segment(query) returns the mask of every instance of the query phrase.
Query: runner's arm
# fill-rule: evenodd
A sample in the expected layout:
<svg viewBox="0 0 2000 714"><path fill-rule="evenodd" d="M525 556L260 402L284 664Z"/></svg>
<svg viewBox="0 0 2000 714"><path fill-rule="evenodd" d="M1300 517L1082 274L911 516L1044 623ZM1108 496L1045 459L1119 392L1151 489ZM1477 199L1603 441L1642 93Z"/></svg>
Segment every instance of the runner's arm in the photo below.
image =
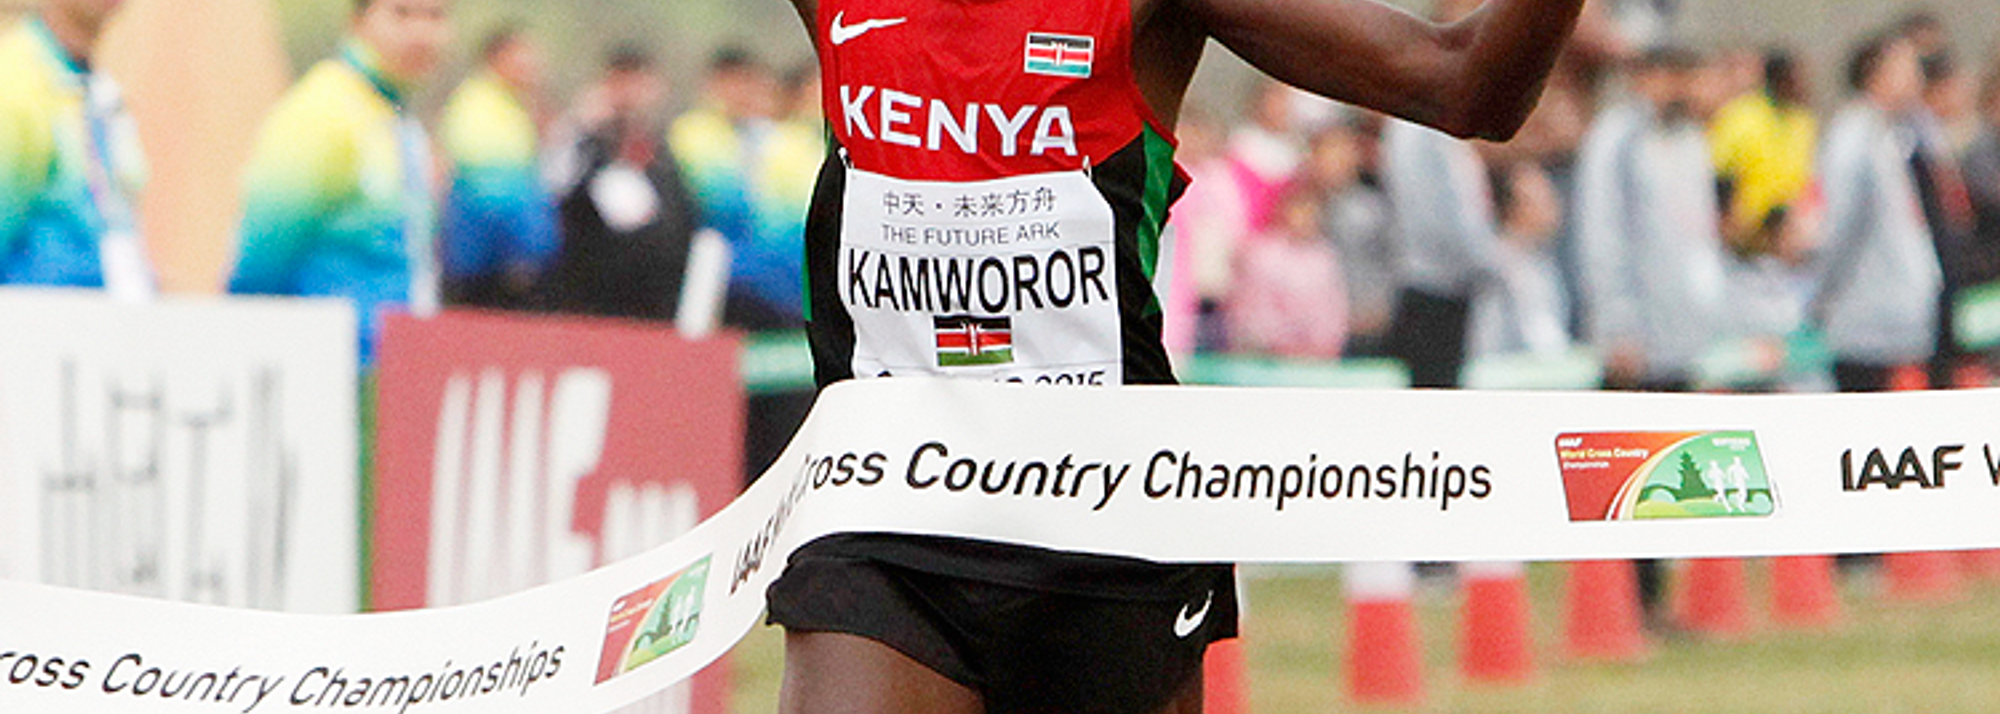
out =
<svg viewBox="0 0 2000 714"><path fill-rule="evenodd" d="M1429 125L1459 137L1504 141L1516 132L1536 103L1548 74L1576 22L1584 0L1491 0L1467 18L1449 25L1433 24L1374 0L1178 0L1223 44L1271 76L1313 92Z"/></svg>

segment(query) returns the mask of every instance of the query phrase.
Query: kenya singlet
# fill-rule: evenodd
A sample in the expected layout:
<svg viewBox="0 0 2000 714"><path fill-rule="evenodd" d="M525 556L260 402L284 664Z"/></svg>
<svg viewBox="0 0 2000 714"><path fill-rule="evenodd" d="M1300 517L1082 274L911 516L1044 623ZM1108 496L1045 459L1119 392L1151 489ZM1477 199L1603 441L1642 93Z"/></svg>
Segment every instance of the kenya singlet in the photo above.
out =
<svg viewBox="0 0 2000 714"><path fill-rule="evenodd" d="M833 141L816 190L806 234L810 337L819 381L919 375L1056 385L1164 384L1173 382L1151 280L1168 206L1186 184L1173 163L1173 146L1145 103L1131 72L1133 38L1130 0L821 0L815 31L822 68L824 109ZM869 560L969 579L1099 596L1148 599L1211 592L1225 633L1234 633L1234 599L1227 566L1183 567L930 538L848 534L812 543L802 553Z"/></svg>
<svg viewBox="0 0 2000 714"><path fill-rule="evenodd" d="M818 379L823 384L849 378L925 375L1064 385L1172 382L1151 280L1168 206L1180 188L1171 147L1132 79L1132 12L1126 0L822 0L816 29L823 74L823 104L833 140L807 227L809 319Z"/></svg>

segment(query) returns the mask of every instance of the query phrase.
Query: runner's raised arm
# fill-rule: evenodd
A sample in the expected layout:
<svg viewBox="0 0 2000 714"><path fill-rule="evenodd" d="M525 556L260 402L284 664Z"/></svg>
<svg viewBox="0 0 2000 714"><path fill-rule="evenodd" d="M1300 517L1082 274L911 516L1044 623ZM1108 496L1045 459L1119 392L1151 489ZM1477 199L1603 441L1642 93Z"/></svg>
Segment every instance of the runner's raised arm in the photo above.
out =
<svg viewBox="0 0 2000 714"><path fill-rule="evenodd" d="M1311 92L1429 125L1457 136L1499 140L1510 138L1534 107L1546 79L1581 10L1584 0L1491 0L1467 18L1448 25L1435 24L1373 0L1155 0L1183 3L1209 34L1267 74Z"/></svg>

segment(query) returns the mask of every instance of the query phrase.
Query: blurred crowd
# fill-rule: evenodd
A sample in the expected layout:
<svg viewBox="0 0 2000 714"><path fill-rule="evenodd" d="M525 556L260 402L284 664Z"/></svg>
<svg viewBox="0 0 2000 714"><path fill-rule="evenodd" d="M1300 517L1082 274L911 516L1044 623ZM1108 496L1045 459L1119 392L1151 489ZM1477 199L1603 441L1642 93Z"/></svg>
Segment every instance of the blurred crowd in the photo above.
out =
<svg viewBox="0 0 2000 714"><path fill-rule="evenodd" d="M1225 126L1194 110L1181 126L1181 161L1196 180L1176 211L1169 340L1178 349L1301 358L1384 357L1405 362L1416 387L1457 387L1468 359L1496 355L1555 356L1588 349L1603 362L1605 388L1657 391L1802 388L1783 368L1803 333L1813 335L1832 361L1831 386L1858 392L1905 386L1914 366L1939 387L1978 380L1986 359L1953 333L1968 292L2000 276L2000 61L1969 61L1952 47L1937 16L1915 12L1850 49L1844 67L1817 69L1788 47L1698 50L1676 43L1656 14L1624 19L1592 4L1526 130L1507 145L1464 142L1415 125L1327 103L1271 82L1249 93L1241 125ZM1752 379L1728 386L1702 383L1701 361L1725 349L1759 364ZM1843 96L1822 102L1810 90L1819 71L1839 71ZM1442 21L1472 10L1478 2L1447 0L1436 11Z"/></svg>
<svg viewBox="0 0 2000 714"><path fill-rule="evenodd" d="M1676 42L1673 1L1625 0L1591 4L1527 128L1508 144L1471 143L1266 82L1246 89L1241 112L1194 104L1182 115L1178 160L1193 180L1173 215L1158 280L1172 350L1314 360L1368 357L1401 360L1417 387L1459 386L1469 359L1595 354L1607 388L1678 391L1702 388L1701 361L1726 349L1763 367L1730 388L1878 390L1901 384L1916 366L1937 386L1975 380L1987 357L1966 347L1953 317L2000 275L2000 63L1959 54L1936 16L1917 11L1852 48L1842 67L1815 67L1785 47L1692 48ZM266 119L245 177L245 209L227 290L243 294L328 295L352 299L361 315L364 362L384 308L428 312L444 306L570 312L762 331L803 325L801 228L826 147L816 69L774 66L742 47L718 49L694 81L674 81L645 45L613 46L586 87L548 87L541 43L525 25L490 29L463 81L436 88L453 34L446 0L356 0L350 34L338 54L307 70ZM131 206L144 174L136 135L111 82L90 67L94 40L117 2L49 0L0 40L0 141L12 142L0 159L0 282L92 286L143 297L153 285ZM1833 363L1816 386L1786 372L1806 334ZM1447 22L1478 7L1478 0L1440 0L1435 18ZM1821 72L1840 77L1841 97L1813 97ZM447 96L434 110L411 98Z"/></svg>

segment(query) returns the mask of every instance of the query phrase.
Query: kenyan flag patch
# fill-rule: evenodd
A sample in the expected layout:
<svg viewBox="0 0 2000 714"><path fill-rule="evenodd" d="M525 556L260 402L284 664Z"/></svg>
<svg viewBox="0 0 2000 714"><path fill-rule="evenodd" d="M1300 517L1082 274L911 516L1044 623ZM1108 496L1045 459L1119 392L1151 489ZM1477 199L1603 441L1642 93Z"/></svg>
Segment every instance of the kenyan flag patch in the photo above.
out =
<svg viewBox="0 0 2000 714"><path fill-rule="evenodd" d="M1026 36L1025 73L1060 77L1086 79L1091 76L1094 59L1094 37L1077 36L1047 33L1031 33Z"/></svg>
<svg viewBox="0 0 2000 714"><path fill-rule="evenodd" d="M1010 364L1014 361L1011 332L1011 319L1006 317L986 318L967 316L934 317L938 363L939 367L960 367Z"/></svg>

